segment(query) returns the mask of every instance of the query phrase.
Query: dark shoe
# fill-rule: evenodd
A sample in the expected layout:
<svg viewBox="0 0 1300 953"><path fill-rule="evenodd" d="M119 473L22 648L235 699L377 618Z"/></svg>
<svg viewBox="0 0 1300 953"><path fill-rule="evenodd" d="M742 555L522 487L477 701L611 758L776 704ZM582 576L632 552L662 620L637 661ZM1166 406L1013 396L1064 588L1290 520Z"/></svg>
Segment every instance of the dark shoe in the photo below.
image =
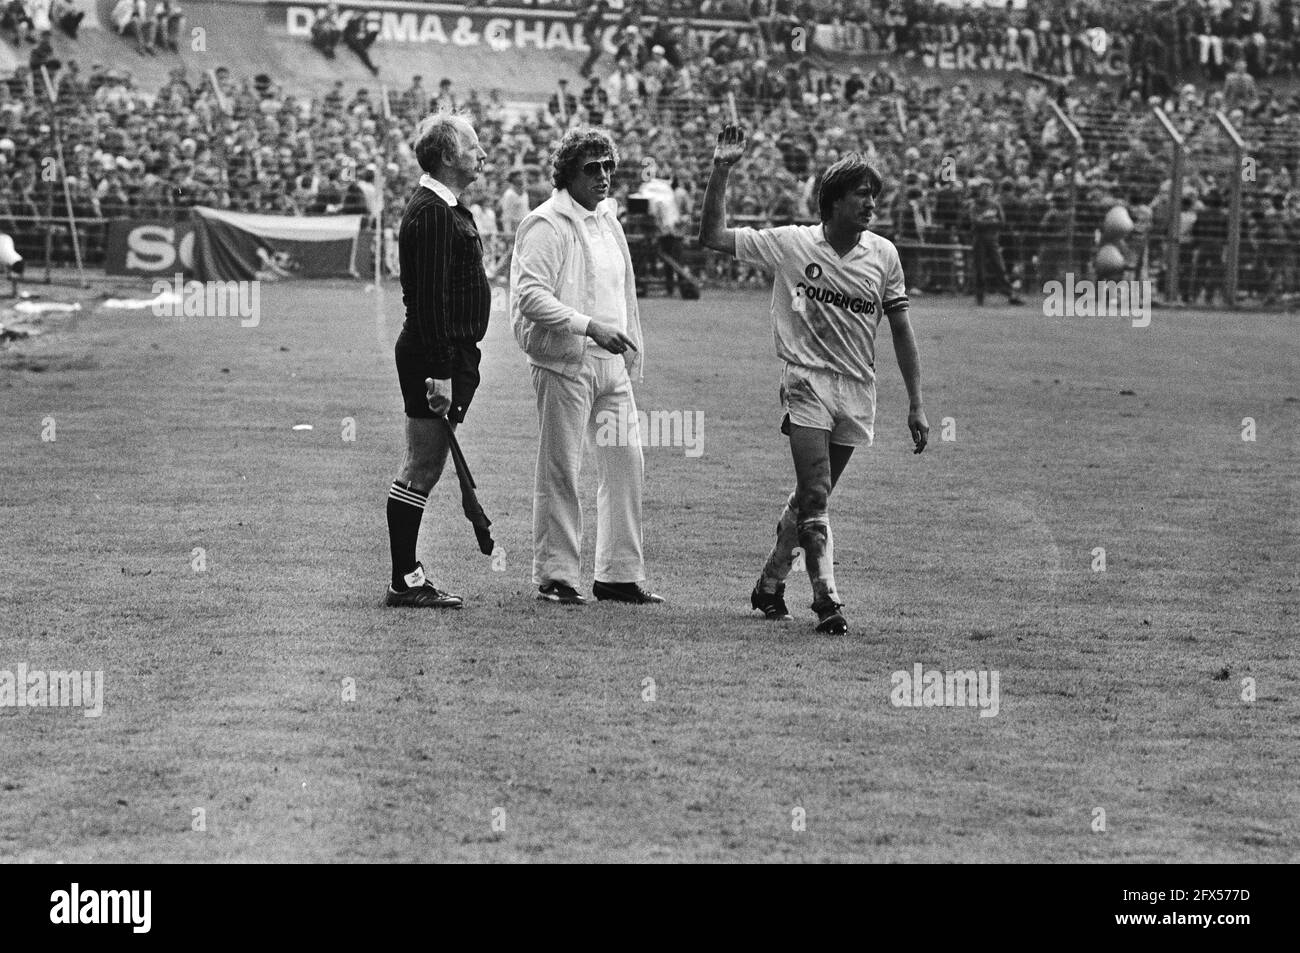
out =
<svg viewBox="0 0 1300 953"><path fill-rule="evenodd" d="M810 606L818 615L818 623L815 630L820 633L838 635L847 634L848 628L847 622L840 611L844 604L834 603L827 603L820 606L816 605Z"/></svg>
<svg viewBox="0 0 1300 953"><path fill-rule="evenodd" d="M384 603L386 607L411 607L457 609L464 607L461 596L438 589L425 577L422 564L417 563L418 581L401 592L389 586Z"/></svg>
<svg viewBox="0 0 1300 953"><path fill-rule="evenodd" d="M551 582L539 587L538 600L570 605L585 605L588 601L577 592L575 588L558 582Z"/></svg>
<svg viewBox="0 0 1300 953"><path fill-rule="evenodd" d="M1016 295L1010 295L1008 303L1011 306L1016 306L1025 304L1024 299Z"/></svg>
<svg viewBox="0 0 1300 953"><path fill-rule="evenodd" d="M786 585L781 584L775 593L766 593L761 591L760 584L756 583L751 595L751 608L763 611L766 619L770 621L789 621L791 617L783 597Z"/></svg>
<svg viewBox="0 0 1300 953"><path fill-rule="evenodd" d="M646 591L639 583L610 583L595 581L593 585L593 594L600 601L608 600L634 604L657 604L665 601L662 597Z"/></svg>

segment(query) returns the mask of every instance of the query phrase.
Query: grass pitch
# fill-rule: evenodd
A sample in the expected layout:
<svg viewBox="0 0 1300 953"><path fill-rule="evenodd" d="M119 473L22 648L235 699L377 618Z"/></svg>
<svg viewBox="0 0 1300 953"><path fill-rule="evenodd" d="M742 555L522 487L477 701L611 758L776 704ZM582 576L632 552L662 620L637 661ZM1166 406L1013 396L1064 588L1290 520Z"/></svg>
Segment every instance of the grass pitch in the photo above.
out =
<svg viewBox="0 0 1300 953"><path fill-rule="evenodd" d="M467 597L456 614L379 608L389 568L383 505L401 456L402 412L390 349L400 322L400 295L366 293L358 282L264 286L261 324L243 329L237 319L170 319L94 307L0 353L0 667L104 671L104 716L86 719L77 709L0 709L0 858L12 861L1285 861L1300 858L1300 675L1296 662L1298 350L1293 317L1157 311L1149 328L923 297L914 307L932 444L921 457L910 453L904 390L883 325L876 447L858 451L832 500L838 579L854 634L844 639L813 634L807 577L791 577L792 624L775 627L748 613L749 596L793 470L778 431L777 373L764 294L709 292L702 301L643 300L648 358L640 409L704 413L703 455L672 447L647 448L646 539L652 586L670 600L664 607L538 605L528 565L536 420L526 363L498 312L484 345L484 383L460 435L504 557L480 556L450 477L432 493L420 552L435 581ZM892 706L890 673L924 668L999 672L1000 712ZM594 481L587 475L586 591L590 588Z"/></svg>

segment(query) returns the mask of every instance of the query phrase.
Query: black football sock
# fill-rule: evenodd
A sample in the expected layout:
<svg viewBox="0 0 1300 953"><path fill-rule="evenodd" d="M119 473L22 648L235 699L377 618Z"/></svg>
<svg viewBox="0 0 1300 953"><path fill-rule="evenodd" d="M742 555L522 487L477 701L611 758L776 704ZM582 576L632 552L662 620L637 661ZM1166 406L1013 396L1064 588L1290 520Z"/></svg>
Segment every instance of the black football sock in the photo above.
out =
<svg viewBox="0 0 1300 953"><path fill-rule="evenodd" d="M387 504L387 516L392 562L392 586L397 591L403 591L408 588L404 577L417 568L416 550L419 531L428 495L412 489L399 481L394 481L390 489Z"/></svg>

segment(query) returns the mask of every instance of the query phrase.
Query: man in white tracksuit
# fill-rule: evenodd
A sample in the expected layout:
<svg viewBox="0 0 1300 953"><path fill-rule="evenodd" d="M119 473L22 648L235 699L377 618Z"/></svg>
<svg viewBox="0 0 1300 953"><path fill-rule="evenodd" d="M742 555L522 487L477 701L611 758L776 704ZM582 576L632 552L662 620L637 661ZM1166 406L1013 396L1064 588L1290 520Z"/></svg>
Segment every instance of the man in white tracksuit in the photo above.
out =
<svg viewBox="0 0 1300 953"><path fill-rule="evenodd" d="M664 601L647 590L642 548L641 505L644 466L631 375L641 376L642 339L630 253L609 192L618 152L607 134L590 128L567 132L552 158L554 193L523 220L516 236L510 286L512 324L517 341L528 357L537 404L540 438L536 469L533 520L533 582L539 586L539 600L581 605L587 601L577 592L582 528L577 486L585 439L592 438L598 464L597 531L593 594L597 599L642 604ZM596 439L598 433L608 434L614 422L615 439Z"/></svg>

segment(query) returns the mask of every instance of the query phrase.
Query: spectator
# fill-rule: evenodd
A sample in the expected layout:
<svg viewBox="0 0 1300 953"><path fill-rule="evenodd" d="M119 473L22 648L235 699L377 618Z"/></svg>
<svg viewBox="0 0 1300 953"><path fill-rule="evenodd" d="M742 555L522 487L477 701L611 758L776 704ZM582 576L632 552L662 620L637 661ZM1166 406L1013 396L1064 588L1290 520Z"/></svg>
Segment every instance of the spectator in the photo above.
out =
<svg viewBox="0 0 1300 953"><path fill-rule="evenodd" d="M34 33L38 38L52 32L53 26L50 15L50 0L27 0L27 13L32 23Z"/></svg>
<svg viewBox="0 0 1300 953"><path fill-rule="evenodd" d="M154 9L154 33L157 41L157 45L172 52L179 52L180 39L184 31L185 15L179 5L169 0L158 0Z"/></svg>
<svg viewBox="0 0 1300 953"><path fill-rule="evenodd" d="M147 0L118 0L112 10L111 15L116 31L121 36L134 38L137 52L141 55L154 55L154 21L147 13Z"/></svg>
<svg viewBox="0 0 1300 953"><path fill-rule="evenodd" d="M671 96L674 83L675 71L667 59L665 48L661 46L654 46L651 51L651 56L642 69L643 85L651 113L658 112L660 96L665 94Z"/></svg>
<svg viewBox="0 0 1300 953"><path fill-rule="evenodd" d="M503 232L512 239L515 232L530 210L529 198L524 188L524 172L520 169L512 169L506 174L507 186L500 200L501 227Z"/></svg>
<svg viewBox="0 0 1300 953"><path fill-rule="evenodd" d="M894 240L899 252L904 274L914 286L907 291L909 295L919 294L919 289L929 285L926 275L927 255L915 247L925 242L930 226L930 215L924 201L924 193L919 175L910 171L905 177L904 186L895 199L891 211L891 218L894 225Z"/></svg>
<svg viewBox="0 0 1300 953"><path fill-rule="evenodd" d="M370 59L369 50L379 36L380 29L376 18L354 10L343 28L342 39L345 45L354 52L372 74L378 76L380 68Z"/></svg>
<svg viewBox="0 0 1300 953"><path fill-rule="evenodd" d="M548 113L561 124L568 124L577 113L578 103L577 97L568 91L568 80L562 77L557 82L558 89L556 93L552 94L548 103Z"/></svg>
<svg viewBox="0 0 1300 953"><path fill-rule="evenodd" d="M581 105L587 114L586 124L600 126L604 124L606 111L609 105L609 97L601 83L599 77L592 75L589 79L588 85L583 91L580 98Z"/></svg>
<svg viewBox="0 0 1300 953"><path fill-rule="evenodd" d="M638 26L633 25L626 28L620 38L615 55L616 61L626 60L639 70L649 57L649 52L645 44Z"/></svg>
<svg viewBox="0 0 1300 953"><path fill-rule="evenodd" d="M774 9L773 0L748 0L747 11L750 22L754 25L756 33L759 38L761 55L766 57L773 47L773 15Z"/></svg>
<svg viewBox="0 0 1300 953"><path fill-rule="evenodd" d="M30 52L29 63L32 74L39 77L43 68L47 72L52 81L62 65L61 61L54 57L50 34L48 31L41 34L38 45Z"/></svg>
<svg viewBox="0 0 1300 953"><path fill-rule="evenodd" d="M75 60L70 60L60 74L58 80L58 92L59 98L65 101L71 100L77 102L85 101L89 95L89 88L82 76Z"/></svg>
<svg viewBox="0 0 1300 953"><path fill-rule="evenodd" d="M580 67L579 74L585 78L589 76L603 52L604 19L609 7L607 0L592 0L581 14L584 38L589 47L588 55Z"/></svg>
<svg viewBox="0 0 1300 953"><path fill-rule="evenodd" d="M1009 304L1016 305L1022 303L1006 271L1000 248L1000 236L1005 224L1005 216L1000 203L994 193L992 181L979 179L971 183L974 196L970 205L969 217L972 236L974 267L974 293L977 305L983 305L987 291L1002 291L1007 294Z"/></svg>
<svg viewBox="0 0 1300 953"><path fill-rule="evenodd" d="M651 51L656 45L665 49L665 57L675 72L681 70L685 62L686 50L686 21L672 22L666 17L661 17L650 37Z"/></svg>
<svg viewBox="0 0 1300 953"><path fill-rule="evenodd" d="M85 15L84 11L78 11L74 0L53 0L51 7L51 17L53 21L69 38L76 40L80 25Z"/></svg>
<svg viewBox="0 0 1300 953"><path fill-rule="evenodd" d="M625 58L620 58L617 62L617 69L605 82L605 88L610 104L615 107L640 101L643 93L640 77L632 71L630 61Z"/></svg>
<svg viewBox="0 0 1300 953"><path fill-rule="evenodd" d="M875 97L891 95L896 91L898 83L897 77L883 64L873 71L868 81L868 90L871 96Z"/></svg>
<svg viewBox="0 0 1300 953"><path fill-rule="evenodd" d="M499 248L500 231L491 189L487 183L476 183L467 190L471 212L485 248L489 250Z"/></svg>
<svg viewBox="0 0 1300 953"><path fill-rule="evenodd" d="M439 83L439 91L431 105L434 111L454 112L457 108L457 101L452 91L452 80L444 77Z"/></svg>
<svg viewBox="0 0 1300 953"><path fill-rule="evenodd" d="M1190 254L1186 254L1184 259L1189 265L1182 277L1187 303L1194 303L1203 295L1205 303L1212 304L1222 301L1223 258L1228 234L1228 222L1220 192L1211 189L1204 196L1190 230Z"/></svg>
<svg viewBox="0 0 1300 953"><path fill-rule="evenodd" d="M332 3L326 7L325 11L314 20L311 27L311 43L327 57L333 59L336 54L336 47L342 35L342 30L339 20L339 14L337 5Z"/></svg>
<svg viewBox="0 0 1300 953"><path fill-rule="evenodd" d="M6 0L0 19L0 32L11 32L13 36L13 45L18 45L24 37L30 43L36 43L36 35L34 23L26 8L23 0Z"/></svg>
<svg viewBox="0 0 1300 953"><path fill-rule="evenodd" d="M1254 78L1247 72L1245 59L1238 59L1234 64L1233 69L1226 78L1224 88L1225 100L1229 106L1244 106L1254 101L1258 93Z"/></svg>
<svg viewBox="0 0 1300 953"><path fill-rule="evenodd" d="M531 164L526 167L526 187L530 208L536 208L551 197L552 185L544 178L542 168L536 164Z"/></svg>
<svg viewBox="0 0 1300 953"><path fill-rule="evenodd" d="M398 106L400 114L410 122L417 122L425 113L429 105L428 93L422 84L423 77L419 74L412 77L412 85L400 95Z"/></svg>
<svg viewBox="0 0 1300 953"><path fill-rule="evenodd" d="M865 90L867 85L862 76L862 72L861 68L856 66L851 69L849 78L845 81L843 98L845 103L852 104L857 96Z"/></svg>

